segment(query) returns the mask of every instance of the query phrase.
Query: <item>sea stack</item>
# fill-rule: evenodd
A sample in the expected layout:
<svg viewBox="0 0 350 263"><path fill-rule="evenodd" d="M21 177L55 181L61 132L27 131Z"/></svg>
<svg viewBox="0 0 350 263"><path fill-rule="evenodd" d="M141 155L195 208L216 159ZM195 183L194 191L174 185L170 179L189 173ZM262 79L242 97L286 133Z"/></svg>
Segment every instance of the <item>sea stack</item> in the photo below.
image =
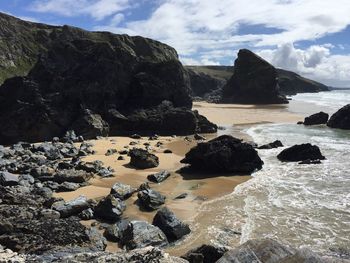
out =
<svg viewBox="0 0 350 263"><path fill-rule="evenodd" d="M241 49L235 62L234 69L234 74L224 87L223 90L223 97L222 102L227 103L258 104L285 104L289 102L286 97L280 94L279 88L276 68L274 67L266 61L249 50L245 49Z"/></svg>

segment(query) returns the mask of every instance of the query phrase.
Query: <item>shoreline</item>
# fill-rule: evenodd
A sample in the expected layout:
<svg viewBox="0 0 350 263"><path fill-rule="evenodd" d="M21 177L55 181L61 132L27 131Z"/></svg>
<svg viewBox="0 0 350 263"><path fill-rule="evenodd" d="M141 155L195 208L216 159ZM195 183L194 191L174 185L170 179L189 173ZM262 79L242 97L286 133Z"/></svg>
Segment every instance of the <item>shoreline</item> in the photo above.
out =
<svg viewBox="0 0 350 263"><path fill-rule="evenodd" d="M98 200L109 194L111 188L114 183L119 182L138 188L143 182L148 182L147 175L164 170L171 172L171 176L161 184L149 183L151 188L156 190L167 197L165 205L176 214L178 218L189 224L192 229L191 234L177 244L166 249L171 255L178 256L191 249L203 244L203 239L207 225L214 215L206 216L203 208L207 203L214 202L232 193L237 186L249 180L252 176L227 176L223 175L201 178L194 175L180 174L178 170L184 166L180 161L189 150L197 144L191 135L191 141L184 140L185 137L161 137L155 141L150 141L146 138L135 140L128 137L110 137L91 141L96 154L83 158L83 161L92 161L99 160L103 162L104 166L110 166L115 170L114 177L101 179L97 178L90 180L90 185L71 192L54 193L54 197L60 197L67 201L83 195L90 199ZM288 107L278 105L268 106L212 104L201 102L195 102L193 108L213 122L226 127L225 131L220 129L217 134L204 134L208 140L223 134L229 134L247 141L253 140L243 130L264 123L296 122L302 116L288 112ZM125 156L123 161L117 160L118 154L104 156L107 150L113 148L119 151L128 148L138 147L145 148L144 143L151 143L151 152L158 156L160 165L154 169L138 170L128 167L129 157ZM136 204L137 195L135 194L126 201L127 208L122 217L129 219L145 220L151 223L156 212L142 212ZM108 242L106 251L114 252L119 250L117 243ZM174 198L183 193L189 194L185 199L174 200ZM81 222L88 227L96 220ZM167 148L173 152L169 155L162 152ZM157 142L163 143L159 148L155 146ZM130 146L130 142L136 142L136 145Z"/></svg>

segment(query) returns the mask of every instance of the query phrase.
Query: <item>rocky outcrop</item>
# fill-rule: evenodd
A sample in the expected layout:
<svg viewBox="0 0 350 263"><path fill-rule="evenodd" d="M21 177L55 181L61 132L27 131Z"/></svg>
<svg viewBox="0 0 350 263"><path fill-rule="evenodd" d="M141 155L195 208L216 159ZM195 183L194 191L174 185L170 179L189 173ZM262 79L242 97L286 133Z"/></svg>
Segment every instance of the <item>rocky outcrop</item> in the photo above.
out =
<svg viewBox="0 0 350 263"><path fill-rule="evenodd" d="M160 183L167 179L170 175L170 172L165 170L162 171L154 174L152 174L148 175L147 178L150 181L156 183Z"/></svg>
<svg viewBox="0 0 350 263"><path fill-rule="evenodd" d="M346 130L350 130L350 103L339 110L334 114L332 115L327 124L327 126L331 127L332 128L337 128Z"/></svg>
<svg viewBox="0 0 350 263"><path fill-rule="evenodd" d="M68 130L74 130L77 136L83 135L87 139L107 135L116 135L138 131L150 131L160 134L164 133L173 134L181 133L190 134L200 131L198 115L190 110L192 105L190 94L188 74L179 61L177 53L173 48L156 41L140 37L132 37L102 32L90 32L68 26L58 27L45 26L21 21L11 17L0 15L0 21L5 20L0 26L0 30L12 35L11 24L4 22L14 20L13 24L25 25L24 29L16 32L13 37L20 40L23 33L35 31L44 37L37 39L30 36L23 45L36 45L41 41L46 43L44 48L40 48L35 52L35 59L25 77L8 78L0 88L0 143L5 144L20 141L44 141L56 136L61 137ZM170 106L165 111L157 106L166 100ZM182 123L178 120L187 120Z"/></svg>
<svg viewBox="0 0 350 263"><path fill-rule="evenodd" d="M207 142L200 143L189 151L181 162L182 163L190 164L190 168L201 171L209 171L219 173L251 174L253 172L262 168L263 162L260 158L256 150L250 144L242 142L241 140L228 135L224 135Z"/></svg>
<svg viewBox="0 0 350 263"><path fill-rule="evenodd" d="M293 72L281 69L277 69L278 81L280 89L280 92L285 95L295 95L298 93L314 93L324 91L330 91L329 87L323 84L310 79L308 79L297 74Z"/></svg>
<svg viewBox="0 0 350 263"><path fill-rule="evenodd" d="M276 141L263 145L258 147L258 149L272 149L276 148L283 147L283 145L281 141L277 140Z"/></svg>
<svg viewBox="0 0 350 263"><path fill-rule="evenodd" d="M311 160L309 161L320 160L324 160L325 158L321 153L321 152L318 146L314 145L312 145L308 143L308 144L295 145L282 151L277 157L280 161L287 162L297 162L306 161Z"/></svg>
<svg viewBox="0 0 350 263"><path fill-rule="evenodd" d="M100 201L95 208L94 211L95 216L101 219L114 222L120 220L121 216L126 208L126 207L125 203L121 200L115 197L111 194L101 200Z"/></svg>
<svg viewBox="0 0 350 263"><path fill-rule="evenodd" d="M150 189L143 189L138 192L138 200L140 207L148 211L150 211L157 210L160 206L164 204L165 202L166 197L154 190Z"/></svg>
<svg viewBox="0 0 350 263"><path fill-rule="evenodd" d="M303 123L303 124L308 126L312 125L316 125L325 124L328 122L329 116L328 114L323 112L319 112L319 113L314 114L308 117L306 117Z"/></svg>
<svg viewBox="0 0 350 263"><path fill-rule="evenodd" d="M288 103L288 100L280 93L277 78L277 71L273 66L249 50L243 49L238 52L238 57L235 62L234 69L234 74L224 87L223 90L223 95L222 102L229 103L258 104L275 104Z"/></svg>
<svg viewBox="0 0 350 263"><path fill-rule="evenodd" d="M218 247L210 245L203 245L201 246L196 248L189 251L184 255L181 257L187 260L191 263L198 263L196 262L209 263L216 262L226 253L228 249L223 247Z"/></svg>

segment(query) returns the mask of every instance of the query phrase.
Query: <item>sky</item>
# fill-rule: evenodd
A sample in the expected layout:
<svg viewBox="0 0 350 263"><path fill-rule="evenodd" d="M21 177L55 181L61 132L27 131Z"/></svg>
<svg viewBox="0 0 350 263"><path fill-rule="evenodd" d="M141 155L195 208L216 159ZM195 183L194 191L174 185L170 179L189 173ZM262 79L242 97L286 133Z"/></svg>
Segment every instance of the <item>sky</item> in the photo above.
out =
<svg viewBox="0 0 350 263"><path fill-rule="evenodd" d="M59 25L70 25L96 31L109 31L120 34L139 35L155 39L172 46L176 49L183 64L190 65L233 65L239 48L248 48L264 58L275 66L296 72L302 75L332 86L345 87L350 87L350 0L222 0L218 1L214 0L0 0L0 11L30 21Z"/></svg>

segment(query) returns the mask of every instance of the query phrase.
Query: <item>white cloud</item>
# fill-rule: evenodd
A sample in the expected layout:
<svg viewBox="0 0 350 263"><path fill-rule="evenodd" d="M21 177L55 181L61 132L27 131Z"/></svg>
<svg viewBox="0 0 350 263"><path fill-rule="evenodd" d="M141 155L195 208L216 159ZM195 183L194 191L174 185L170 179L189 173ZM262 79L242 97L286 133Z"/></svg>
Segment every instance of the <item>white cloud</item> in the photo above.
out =
<svg viewBox="0 0 350 263"><path fill-rule="evenodd" d="M64 16L69 16L88 15L92 17L97 20L101 20L107 17L132 7L131 0L36 0L30 7L30 11L45 13L53 13Z"/></svg>
<svg viewBox="0 0 350 263"><path fill-rule="evenodd" d="M329 44L323 45L314 45L304 50L296 48L290 43L280 45L277 49L268 49L260 50L258 54L277 67L294 71L299 73L304 76L317 80L329 85L338 86L348 85L350 78L350 55L331 55L331 49L335 47Z"/></svg>

